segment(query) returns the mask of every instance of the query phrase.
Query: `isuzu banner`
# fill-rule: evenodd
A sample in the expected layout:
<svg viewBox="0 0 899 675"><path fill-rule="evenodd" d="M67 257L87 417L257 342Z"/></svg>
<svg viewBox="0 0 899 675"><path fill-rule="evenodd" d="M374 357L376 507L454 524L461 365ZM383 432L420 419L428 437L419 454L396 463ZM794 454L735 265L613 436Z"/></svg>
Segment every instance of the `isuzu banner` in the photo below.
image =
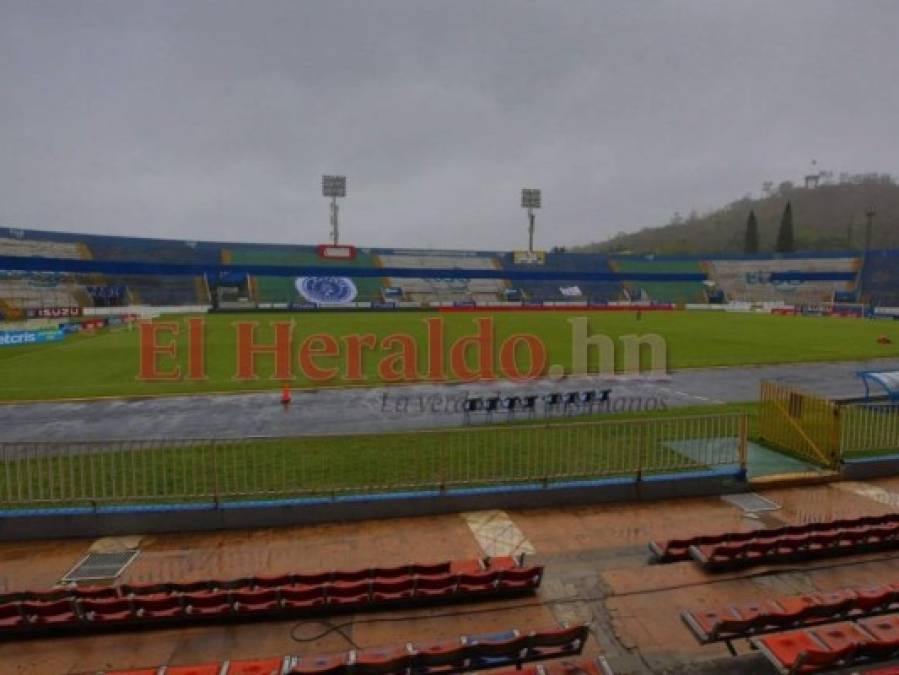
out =
<svg viewBox="0 0 899 675"><path fill-rule="evenodd" d="M53 330L29 331L12 331L0 332L0 346L17 346L37 344L49 342L54 342L63 340L65 333L61 330L57 329Z"/></svg>
<svg viewBox="0 0 899 675"><path fill-rule="evenodd" d="M82 308L77 306L70 307L49 307L33 308L27 309L27 318L60 318L77 317L82 315Z"/></svg>

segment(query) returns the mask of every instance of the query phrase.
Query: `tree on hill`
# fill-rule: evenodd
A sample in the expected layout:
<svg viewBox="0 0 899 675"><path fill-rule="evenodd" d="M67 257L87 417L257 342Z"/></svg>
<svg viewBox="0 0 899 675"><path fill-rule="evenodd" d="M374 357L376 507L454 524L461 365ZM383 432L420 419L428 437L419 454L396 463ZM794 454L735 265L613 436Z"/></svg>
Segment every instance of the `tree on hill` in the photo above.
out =
<svg viewBox="0 0 899 675"><path fill-rule="evenodd" d="M877 204L877 225L872 234L872 248L899 248L899 185L896 180L884 174L835 173L833 182L824 182L813 190L794 185L784 194L779 191L787 187L777 181L766 181L765 189L751 199L738 199L699 215L695 220L679 217L676 222L658 227L635 228L629 232L622 232L622 224L609 224L610 228L618 229L617 234L604 241L580 247L569 247L569 250L675 255L705 253L739 254L744 250L748 211L753 210L757 219L759 234L759 253L772 251L777 240L779 224L785 202L790 201L795 212L802 217L794 223L794 250L823 251L841 251L847 249L847 223L864 222L866 209L872 204ZM854 247L860 246L860 235L856 225Z"/></svg>
<svg viewBox="0 0 899 675"><path fill-rule="evenodd" d="M788 200L782 216L775 250L779 253L792 253L795 249L795 244L791 201L790 203Z"/></svg>
<svg viewBox="0 0 899 675"><path fill-rule="evenodd" d="M745 236L744 253L749 254L754 254L759 252L759 237L758 224L754 210L750 210L747 222Z"/></svg>

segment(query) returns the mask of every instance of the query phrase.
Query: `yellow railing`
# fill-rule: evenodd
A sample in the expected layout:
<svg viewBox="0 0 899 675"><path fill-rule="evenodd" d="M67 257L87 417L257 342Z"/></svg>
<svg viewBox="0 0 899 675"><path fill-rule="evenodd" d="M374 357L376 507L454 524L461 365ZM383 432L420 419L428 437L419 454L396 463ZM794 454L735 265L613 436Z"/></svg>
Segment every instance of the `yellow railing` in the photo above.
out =
<svg viewBox="0 0 899 675"><path fill-rule="evenodd" d="M773 382L762 382L759 415L759 434L761 439L806 461L828 468L836 468L841 456L840 408L835 402Z"/></svg>
<svg viewBox="0 0 899 675"><path fill-rule="evenodd" d="M243 499L266 496L284 497L443 489L510 484L541 483L680 472L729 467L745 469L747 421L745 414L732 414L596 421L566 424L529 424L375 434L354 434L267 438L58 443L0 443L0 505L112 503L129 503L150 501Z"/></svg>

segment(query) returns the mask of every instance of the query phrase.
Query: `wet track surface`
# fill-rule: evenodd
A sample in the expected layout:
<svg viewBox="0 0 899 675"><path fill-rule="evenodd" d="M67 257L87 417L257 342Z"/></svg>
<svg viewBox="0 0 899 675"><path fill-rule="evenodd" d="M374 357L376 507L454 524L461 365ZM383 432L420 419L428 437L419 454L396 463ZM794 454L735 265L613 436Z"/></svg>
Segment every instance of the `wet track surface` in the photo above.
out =
<svg viewBox="0 0 899 675"><path fill-rule="evenodd" d="M460 404L467 395L500 395L611 388L610 411L647 410L758 400L760 381L771 379L830 397L858 397L865 393L857 372L866 369L899 370L899 359L870 361L682 370L663 379L635 378L567 378L563 380L520 383L497 382L450 385L428 384L293 392L293 403L285 408L279 404L280 391L262 393L17 404L0 405L0 441L64 441L118 439L185 438L221 438L399 430L457 426L467 423ZM499 422L510 417L505 414L495 414L490 421ZM535 420L544 417L543 405L539 401ZM469 421L475 424L486 421L482 414ZM529 419L519 413L514 419Z"/></svg>

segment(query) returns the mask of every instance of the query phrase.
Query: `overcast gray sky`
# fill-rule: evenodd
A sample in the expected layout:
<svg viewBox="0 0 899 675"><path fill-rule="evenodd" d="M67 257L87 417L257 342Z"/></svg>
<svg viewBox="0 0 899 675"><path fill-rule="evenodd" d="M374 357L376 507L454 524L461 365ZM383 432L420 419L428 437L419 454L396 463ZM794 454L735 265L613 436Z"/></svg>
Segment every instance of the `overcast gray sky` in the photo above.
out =
<svg viewBox="0 0 899 675"><path fill-rule="evenodd" d="M830 170L897 172L899 101L899 2L825 1L504 1L430 0L179 2L0 0L0 226L199 239L318 243L327 239L327 206L319 191L322 172L347 173L349 195L340 211L344 241L360 245L514 249L526 244L526 218L519 205L520 187L543 187L545 207L538 217L537 246L578 244L666 221L674 211L705 210L759 190L763 180L799 180L813 158Z"/></svg>

